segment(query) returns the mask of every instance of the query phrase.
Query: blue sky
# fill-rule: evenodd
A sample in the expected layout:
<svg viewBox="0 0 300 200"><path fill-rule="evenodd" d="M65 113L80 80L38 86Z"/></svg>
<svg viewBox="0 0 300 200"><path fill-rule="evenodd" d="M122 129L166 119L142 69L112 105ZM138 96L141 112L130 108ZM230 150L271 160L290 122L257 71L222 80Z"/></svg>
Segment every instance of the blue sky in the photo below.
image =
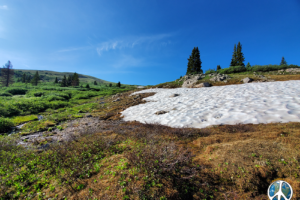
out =
<svg viewBox="0 0 300 200"><path fill-rule="evenodd" d="M191 1L163 0L111 0L107 1L97 0L53 0L49 1L31 0L0 0L0 65L4 65L10 59L15 69L26 69L49 70L64 72L75 72L89 75L112 82L120 82L125 84L152 85L175 80L186 73L187 61L194 47L199 47L203 70L215 69L218 64L223 68L229 67L232 55L234 44L241 42L246 65L248 61L252 65L279 64L283 55L288 63L300 65L300 0L195 0Z"/></svg>

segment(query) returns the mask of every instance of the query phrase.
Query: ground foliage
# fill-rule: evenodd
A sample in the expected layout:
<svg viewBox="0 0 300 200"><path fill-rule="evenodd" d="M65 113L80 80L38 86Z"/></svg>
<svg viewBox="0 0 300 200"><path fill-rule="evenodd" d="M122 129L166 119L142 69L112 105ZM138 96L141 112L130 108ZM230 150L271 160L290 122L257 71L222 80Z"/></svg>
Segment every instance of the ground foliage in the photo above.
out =
<svg viewBox="0 0 300 200"><path fill-rule="evenodd" d="M20 113L32 112L25 109L19 110L19 114L12 115L11 109L6 112L13 117L2 118L17 124L30 121L20 130L24 133L31 134L33 130L44 130L46 134L52 131L46 128L53 127L56 131L64 127L56 123L74 119L79 116L83 118L85 113L90 113L94 116L104 122L96 126L92 124L78 131L68 133L68 140L50 143L49 147L45 150L37 149L33 146L26 148L17 145L20 134L7 135L0 136L0 199L157 199L267 199L266 191L270 183L278 179L287 181L293 186L295 199L300 197L300 162L299 151L300 123L243 124L216 126L199 129L185 127L181 128L172 128L157 124L144 124L137 122L123 122L121 113L124 109L146 102L142 99L155 93L148 93L130 96L133 91L119 90L113 87L106 90L93 91L76 88L64 88L45 86L38 88L27 88L25 96L1 97L10 102L16 102L20 99L20 103L39 99L43 102L51 96L56 96L62 99L49 102L64 102L66 106L54 108L49 107L42 113L45 119L38 121L36 115L21 115ZM271 78L279 81L290 80L300 80L299 75L282 75L270 74ZM232 78L227 84L240 84L240 79L250 75L244 74L231 74ZM158 87L173 88L180 87L181 82L177 81L147 87ZM88 96L95 93L100 95L84 99L74 98L78 95ZM82 126L82 124L72 123L72 127ZM30 109L35 108L28 106L24 103L25 108ZM117 93L122 93L117 97L111 97ZM9 107L9 103L2 107ZM117 98L121 100L112 102ZM212 83L217 85L223 83Z"/></svg>

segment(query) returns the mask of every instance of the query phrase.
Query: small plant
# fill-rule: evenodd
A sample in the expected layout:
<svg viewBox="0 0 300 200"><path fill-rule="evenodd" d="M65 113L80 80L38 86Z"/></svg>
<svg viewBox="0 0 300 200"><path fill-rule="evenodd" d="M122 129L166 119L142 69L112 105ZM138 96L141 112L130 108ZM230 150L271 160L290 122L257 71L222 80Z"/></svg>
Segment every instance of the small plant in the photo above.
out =
<svg viewBox="0 0 300 200"><path fill-rule="evenodd" d="M77 186L77 190L82 190L84 188L84 184L81 184Z"/></svg>
<svg viewBox="0 0 300 200"><path fill-rule="evenodd" d="M48 127L48 132L51 132L52 130L51 126L49 129Z"/></svg>
<svg viewBox="0 0 300 200"><path fill-rule="evenodd" d="M63 131L63 127L59 125L59 126L56 127L61 131L62 129Z"/></svg>

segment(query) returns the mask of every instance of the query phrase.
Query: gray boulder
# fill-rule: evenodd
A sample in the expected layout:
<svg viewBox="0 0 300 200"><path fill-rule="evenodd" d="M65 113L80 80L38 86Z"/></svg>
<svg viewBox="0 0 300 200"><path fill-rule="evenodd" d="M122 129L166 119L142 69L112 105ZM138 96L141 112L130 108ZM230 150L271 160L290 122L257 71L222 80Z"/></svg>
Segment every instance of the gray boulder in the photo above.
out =
<svg viewBox="0 0 300 200"><path fill-rule="evenodd" d="M243 83L248 83L253 81L254 80L248 77L245 78L241 80Z"/></svg>

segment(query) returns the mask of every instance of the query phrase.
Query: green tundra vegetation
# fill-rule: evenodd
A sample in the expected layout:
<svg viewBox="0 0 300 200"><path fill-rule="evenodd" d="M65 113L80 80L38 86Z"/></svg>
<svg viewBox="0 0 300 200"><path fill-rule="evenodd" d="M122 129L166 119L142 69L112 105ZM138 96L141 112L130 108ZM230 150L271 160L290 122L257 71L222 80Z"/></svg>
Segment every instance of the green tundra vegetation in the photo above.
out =
<svg viewBox="0 0 300 200"><path fill-rule="evenodd" d="M141 90L132 85L117 84L79 74L79 86L63 86L59 80L67 79L71 74L46 71L38 71L39 81L31 82L37 71L18 72L15 70L14 84L0 87L0 199L160 199L262 199L267 198L266 191L272 181L279 179L288 181L293 186L295 198L300 198L300 123L242 124L207 127L203 129L185 128L172 128L157 124L144 124L137 122L119 123L121 110L145 102L141 99L154 94L142 94L138 97L130 96L132 92ZM276 81L300 80L300 73L292 74L288 73L278 74L277 70L289 68L299 68L295 65L287 65L285 60L282 65L231 66L227 68L206 71L206 76L202 81L209 82L209 73L228 73L231 78L228 82L212 83L212 86L238 84L243 77L257 79L252 72L270 77ZM66 129L64 122L85 119L88 112L108 123L102 126L92 126L77 122L68 126L75 128L84 127L76 136L73 132L68 133L71 139L53 144L45 139L30 147L25 147L17 144L21 137L42 131L45 137ZM180 88L183 80L177 80L143 88ZM26 123L17 133L8 135L10 127ZM117 94L123 95L119 101L112 102L111 96ZM49 143L49 149L41 150L36 148ZM198 61L195 70L201 71ZM189 65L192 74L194 65ZM38 120L38 115L42 115L43 119ZM199 51L195 48L195 56Z"/></svg>

